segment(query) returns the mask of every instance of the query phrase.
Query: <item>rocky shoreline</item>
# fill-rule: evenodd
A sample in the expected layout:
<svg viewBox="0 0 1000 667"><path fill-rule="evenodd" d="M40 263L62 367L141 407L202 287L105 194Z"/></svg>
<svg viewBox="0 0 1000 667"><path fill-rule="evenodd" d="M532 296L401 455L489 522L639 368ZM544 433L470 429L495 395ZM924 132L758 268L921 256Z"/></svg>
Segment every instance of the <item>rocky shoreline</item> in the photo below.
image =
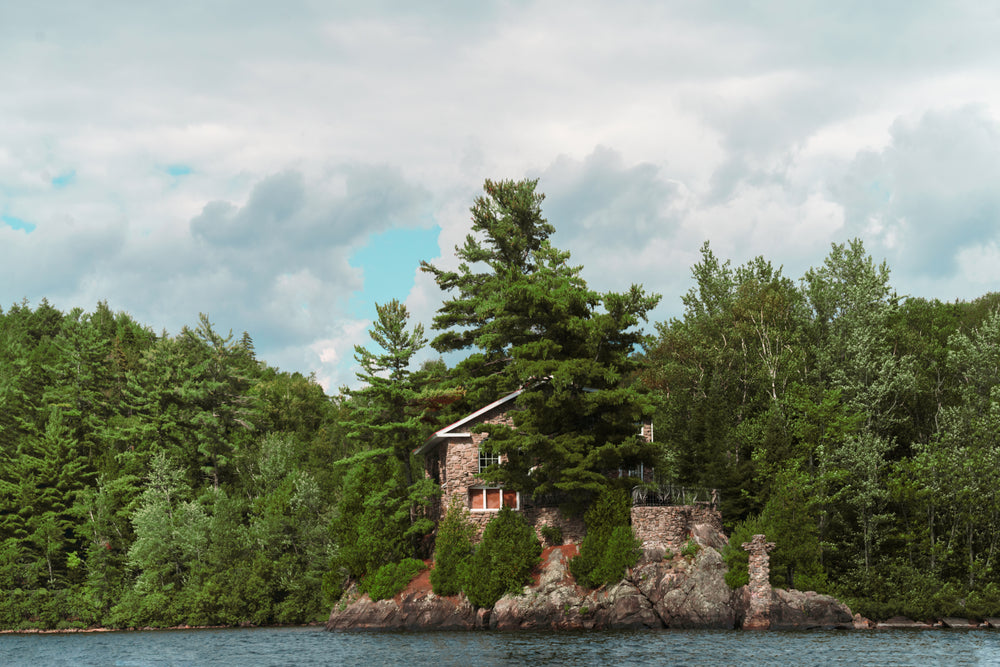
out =
<svg viewBox="0 0 1000 667"><path fill-rule="evenodd" d="M569 548L547 549L538 578L519 595L506 595L491 609L476 609L463 595L444 597L435 595L427 586L412 586L393 599L374 602L352 590L334 610L325 626L329 630L393 629L408 630L431 630L487 629L503 631L526 630L627 629L651 628L724 629L742 628L749 614L751 597L748 586L732 591L724 581L726 568L719 551L726 542L725 536L707 526L697 526L691 537L700 546L695 557L676 556L664 560L662 551L648 549L639 564L619 583L590 591L577 585L568 570ZM770 599L770 629L848 628L869 627L867 620L852 615L848 607L832 597L811 592L774 590Z"/></svg>

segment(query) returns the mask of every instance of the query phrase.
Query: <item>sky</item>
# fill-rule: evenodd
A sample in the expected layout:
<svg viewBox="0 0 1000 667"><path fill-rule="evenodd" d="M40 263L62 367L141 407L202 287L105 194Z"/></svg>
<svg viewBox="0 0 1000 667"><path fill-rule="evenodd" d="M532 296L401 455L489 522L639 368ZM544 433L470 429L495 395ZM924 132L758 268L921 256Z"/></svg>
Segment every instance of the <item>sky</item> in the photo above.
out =
<svg viewBox="0 0 1000 667"><path fill-rule="evenodd" d="M330 391L355 384L354 345L367 343L375 304L399 298L428 329L443 295L418 266L421 259L449 268L470 226L469 209L486 179L538 178L555 246L569 251L593 289L622 291L635 282L663 296L652 321L677 317L703 242L736 266L760 254L795 280L826 257L832 244L860 237L875 260L889 262L892 285L900 294L948 300L977 298L1000 284L1000 5L978 1L785 2L641 1L382 1L44 2L0 6L0 307L47 298L55 308L93 310L100 300L160 332L174 334L206 312L219 330L251 334L259 358L283 370L311 373Z"/></svg>

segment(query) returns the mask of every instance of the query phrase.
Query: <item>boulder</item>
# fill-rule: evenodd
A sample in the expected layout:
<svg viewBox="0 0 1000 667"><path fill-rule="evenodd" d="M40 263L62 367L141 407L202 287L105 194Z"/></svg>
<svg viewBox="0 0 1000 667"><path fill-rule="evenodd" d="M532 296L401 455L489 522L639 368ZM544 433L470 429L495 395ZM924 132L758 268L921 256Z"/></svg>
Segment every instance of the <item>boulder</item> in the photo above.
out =
<svg viewBox="0 0 1000 667"><path fill-rule="evenodd" d="M630 581L624 580L615 584L596 590L587 597L581 608L591 611L594 627L609 629L626 629L663 628L665 624L654 609L650 601L636 585Z"/></svg>
<svg viewBox="0 0 1000 667"><path fill-rule="evenodd" d="M691 563L680 557L668 562L650 563L638 566L633 573L632 580L649 602L666 627L675 628L707 628L730 629L735 627L737 615L734 605L734 595L725 582L725 565L720 554L711 546L703 546Z"/></svg>
<svg viewBox="0 0 1000 667"><path fill-rule="evenodd" d="M816 593L791 590L772 589L772 605L770 613L770 629L850 628L854 628L854 618L849 608L844 604L830 596Z"/></svg>
<svg viewBox="0 0 1000 667"><path fill-rule="evenodd" d="M526 587L522 595L506 595L495 604L489 618L489 628L499 630L542 629L565 629L580 628L578 613L573 613L581 604L582 596L573 583L569 574L567 558L561 549L553 549L544 562L537 587Z"/></svg>
<svg viewBox="0 0 1000 667"><path fill-rule="evenodd" d="M352 603L335 607L326 625L327 630L344 629L421 629L432 628L444 630L469 629L476 627L477 612L464 596L442 597L428 591L418 591L373 603L367 595L357 597Z"/></svg>

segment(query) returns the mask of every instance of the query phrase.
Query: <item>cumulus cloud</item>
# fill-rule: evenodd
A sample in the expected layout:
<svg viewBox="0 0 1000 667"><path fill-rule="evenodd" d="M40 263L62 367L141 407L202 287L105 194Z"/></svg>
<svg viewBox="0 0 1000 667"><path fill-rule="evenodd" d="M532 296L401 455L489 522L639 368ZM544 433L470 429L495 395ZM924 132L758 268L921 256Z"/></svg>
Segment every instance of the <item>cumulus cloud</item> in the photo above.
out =
<svg viewBox="0 0 1000 667"><path fill-rule="evenodd" d="M1000 173L1000 124L980 106L947 111L930 111L914 119L900 118L892 125L890 143L881 150L860 152L832 191L845 210L848 233L868 239L891 259L889 263L905 274L920 274L937 279L953 277L959 269L959 258L964 250L996 243L1000 234L1000 195L996 188Z"/></svg>
<svg viewBox="0 0 1000 667"><path fill-rule="evenodd" d="M626 164L621 154L607 147L598 147L581 160L562 155L546 168L534 174L539 180L539 188L546 196L542 212L556 229L553 241L558 247L572 251L572 263L583 264L585 277L595 289L621 291L633 283L663 284L662 256L648 256L647 251L674 238L680 223L681 186L667 177L660 166L650 163Z"/></svg>
<svg viewBox="0 0 1000 667"><path fill-rule="evenodd" d="M432 7L392 0L368 2L198 3L183 0L159 7L99 3L48 10L36 3L12 4L0 22L0 89L0 215L24 224L0 224L0 300L48 299L61 308L91 307L102 298L154 327L175 331L207 311L221 329L249 330L262 357L285 368L320 371L335 386L351 379L348 360L371 318L349 304L370 299L377 260L349 263L374 234L439 225L440 265L453 266L452 250L469 229L468 209L486 178L539 177L558 245L571 251L594 288L617 291L636 281L666 296L656 318L675 314L703 240L738 264L760 253L794 276L823 259L831 243L861 235L874 255L888 257L905 292L971 298L996 284L982 265L995 259L1000 199L993 195L1000 145L1000 40L996 40L997 10L983 2L841 3L788 0L765 3L646 1L435 3ZM426 275L399 286L417 320L428 324L442 296Z"/></svg>

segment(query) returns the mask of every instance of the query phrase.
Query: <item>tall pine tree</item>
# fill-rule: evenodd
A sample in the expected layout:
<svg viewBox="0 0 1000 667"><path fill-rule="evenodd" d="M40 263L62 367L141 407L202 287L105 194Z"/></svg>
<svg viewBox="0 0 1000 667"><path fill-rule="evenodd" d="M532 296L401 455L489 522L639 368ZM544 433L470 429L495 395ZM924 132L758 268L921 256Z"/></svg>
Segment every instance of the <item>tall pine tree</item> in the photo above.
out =
<svg viewBox="0 0 1000 667"><path fill-rule="evenodd" d="M455 380L467 390L467 408L481 406L512 390L525 389L517 400L514 429L490 426L489 446L507 461L486 474L494 480L537 496L557 492L573 504L584 505L608 482L606 471L625 465L653 463L656 449L639 438L637 424L649 414L646 399L630 382L636 363L634 352L643 339L639 325L660 299L633 285L628 292L600 294L588 288L579 266L569 265L569 253L555 248L548 239L555 229L541 214L542 193L536 192L537 180L487 182L472 208L472 232L455 252L461 263L456 271L447 271L424 262L421 267L432 274L441 289L451 294L435 318L433 328L442 332L431 343L438 352L472 352L455 370Z"/></svg>

